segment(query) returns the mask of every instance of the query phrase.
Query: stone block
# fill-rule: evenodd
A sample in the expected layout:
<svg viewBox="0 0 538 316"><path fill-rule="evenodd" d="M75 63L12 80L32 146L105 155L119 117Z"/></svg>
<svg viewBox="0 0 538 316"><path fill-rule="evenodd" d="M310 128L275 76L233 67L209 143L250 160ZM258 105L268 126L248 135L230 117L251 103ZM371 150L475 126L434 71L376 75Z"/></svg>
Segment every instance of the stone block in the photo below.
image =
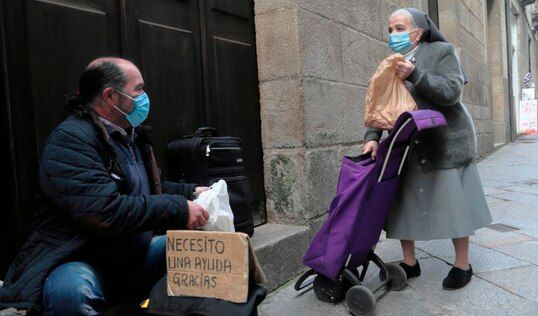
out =
<svg viewBox="0 0 538 316"><path fill-rule="evenodd" d="M310 230L308 226L296 226L272 224L266 224L256 228L252 241L257 257L267 277L268 282L265 286L269 291L273 290L305 270L301 260L310 242Z"/></svg>
<svg viewBox="0 0 538 316"><path fill-rule="evenodd" d="M484 45L477 40L473 35L463 28L460 28L461 32L459 32L460 39L459 45L469 52L471 56L473 56L476 60L485 62L486 60L485 50Z"/></svg>
<svg viewBox="0 0 538 316"><path fill-rule="evenodd" d="M295 78L275 80L260 83L260 111L262 127L262 139L263 147L267 148L284 147L295 147L302 146L304 142L304 129L303 131L304 113L301 101L301 90L299 81Z"/></svg>
<svg viewBox="0 0 538 316"><path fill-rule="evenodd" d="M337 181L340 164L339 153L337 148L312 149L306 153L306 169L309 182L307 189L308 193L308 197L307 206L303 214L305 218L309 219L327 213L331 202L335 195L336 191Z"/></svg>
<svg viewBox="0 0 538 316"><path fill-rule="evenodd" d="M466 4L470 11L480 22L485 23L485 8L483 4L476 0L465 0Z"/></svg>
<svg viewBox="0 0 538 316"><path fill-rule="evenodd" d="M479 65L476 59L468 52L466 48L465 48L461 50L460 61L465 74L469 80L477 81L478 83L479 79Z"/></svg>
<svg viewBox="0 0 538 316"><path fill-rule="evenodd" d="M487 248L471 243L469 247L469 259L473 266L473 270L478 273L481 272L502 270L529 265L528 263ZM453 262L454 258L454 251L450 240L431 240L433 241L421 242L417 242L416 247L424 252L448 262Z"/></svg>
<svg viewBox="0 0 538 316"><path fill-rule="evenodd" d="M402 250L400 241L395 239L381 239L377 244L375 249L375 253L385 262L394 262L401 261L403 258ZM417 249L416 252L416 258L421 259L430 258L431 256L427 254L422 251ZM386 233L384 232L381 234L383 235Z"/></svg>
<svg viewBox="0 0 538 316"><path fill-rule="evenodd" d="M469 81L465 86L463 90L462 99L466 104L470 104L479 105L479 84L478 84L473 80L469 80ZM477 116L473 116L474 119Z"/></svg>
<svg viewBox="0 0 538 316"><path fill-rule="evenodd" d="M425 12L427 12L427 1L413 0L386 0L384 1L390 2L395 5L399 7L405 8L406 7L415 7L419 9L421 9Z"/></svg>
<svg viewBox="0 0 538 316"><path fill-rule="evenodd" d="M402 7L400 2L397 4L393 2L395 1L390 1L384 0L386 1L379 1L380 3L380 11L378 15L379 16L379 20L382 22L381 27L382 32L382 36L381 40L386 43L387 43L389 38L388 27L388 20L391 14L395 11Z"/></svg>
<svg viewBox="0 0 538 316"><path fill-rule="evenodd" d="M479 66L479 79L478 77L479 82L484 83L482 84L490 85L491 83L491 76L490 71L486 63L480 63Z"/></svg>
<svg viewBox="0 0 538 316"><path fill-rule="evenodd" d="M390 50L387 44L371 38L356 31L345 28L342 31L342 44L343 66L343 81L355 85L368 86L368 81L375 71L380 62L387 56L390 55Z"/></svg>
<svg viewBox="0 0 538 316"><path fill-rule="evenodd" d="M324 145L347 143L357 142L361 140L365 131L364 124L364 99L366 88L347 84L338 83L312 78L306 78L303 82L303 98L305 113L305 125L306 145L310 147Z"/></svg>
<svg viewBox="0 0 538 316"><path fill-rule="evenodd" d="M298 5L300 7L328 18L336 22L344 25L355 30L376 38L381 39L386 26L385 26L388 16L385 18L373 19L374 15L378 17L383 14L380 10L380 1L343 0L338 1L324 0L299 0Z"/></svg>
<svg viewBox="0 0 538 316"><path fill-rule="evenodd" d="M526 241L517 243L501 245L502 246L495 247L495 249L501 252L511 256L531 263L538 266L538 240L533 240L531 241Z"/></svg>
<svg viewBox="0 0 538 316"><path fill-rule="evenodd" d="M503 77L495 76L491 78L492 90L493 93L501 93L505 92L505 87L506 81Z"/></svg>
<svg viewBox="0 0 538 316"><path fill-rule="evenodd" d="M488 134L492 134L493 132L493 130L494 126L493 121L489 120L487 122L486 120L485 132Z"/></svg>
<svg viewBox="0 0 538 316"><path fill-rule="evenodd" d="M470 236L470 241L481 246L488 248L498 247L506 245L510 245L523 242L524 241L532 240L532 238L528 236L523 235L516 232L500 232L487 227L475 231L475 235ZM497 189L493 189L496 190L492 192L498 191ZM491 191L491 188L488 190Z"/></svg>
<svg viewBox="0 0 538 316"><path fill-rule="evenodd" d="M303 76L321 78L336 81L342 81L342 52L341 29L344 27L331 20L312 13L303 9L299 9L298 15L299 21L299 41L301 64L301 72Z"/></svg>
<svg viewBox="0 0 538 316"><path fill-rule="evenodd" d="M501 308L508 306L512 307L523 303L526 300L495 285L475 277L472 280L467 286L459 290L448 292L442 288L441 283L446 274L452 268L444 262L435 258L429 258L420 261L422 273L420 277L412 281L412 289L424 296L424 303L430 306L435 306L437 310L436 315L503 315L503 313L491 313ZM447 240L443 249L453 252L452 243ZM486 309L492 311L487 313L482 312ZM473 252L471 249L471 261L473 259ZM472 262L474 271L476 264ZM485 258L486 261L492 258ZM427 315L434 315L432 312ZM448 262L452 262L451 258Z"/></svg>
<svg viewBox="0 0 538 316"><path fill-rule="evenodd" d="M493 129L495 143L505 143L509 141L509 135L507 132L507 124L504 122L497 122L495 123L494 124L494 131Z"/></svg>
<svg viewBox="0 0 538 316"><path fill-rule="evenodd" d="M484 84L480 83L479 83L475 86L477 86L477 95L476 93L477 98L476 103L477 101L477 105L483 106L487 106L488 104L488 90L487 88Z"/></svg>
<svg viewBox="0 0 538 316"><path fill-rule="evenodd" d="M503 224L518 228L520 233L537 238L538 238L538 213L529 211L535 209L535 204L524 204L520 202L511 200L505 200L510 197L499 195L491 195L497 200L493 203L489 203L491 213L494 218ZM512 181L513 176L508 175L504 176L497 176L493 179L489 179L487 178L483 179L483 184L491 186L496 186L500 182L506 186L507 182L504 178L511 179L507 181ZM532 171L526 171L526 174L531 174ZM520 171L513 172L513 174L519 173Z"/></svg>
<svg viewBox="0 0 538 316"><path fill-rule="evenodd" d="M502 58L502 53L503 53L499 48L497 44L493 43L490 42L488 46L490 49L488 52L488 63L490 71L492 76L501 76L503 75Z"/></svg>
<svg viewBox="0 0 538 316"><path fill-rule="evenodd" d="M478 134L483 134L485 131L485 121L483 120L476 120L475 123L475 129Z"/></svg>
<svg viewBox="0 0 538 316"><path fill-rule="evenodd" d="M296 9L297 5L297 1L295 0L255 0L254 3L254 10L256 15L258 15L269 11L283 9Z"/></svg>
<svg viewBox="0 0 538 316"><path fill-rule="evenodd" d="M478 148L478 155L481 157L483 157L493 149L493 142L488 139L491 136L482 135L480 136L479 137L479 141L480 140Z"/></svg>
<svg viewBox="0 0 538 316"><path fill-rule="evenodd" d="M502 288L523 298L537 302L538 300L538 291L536 291L536 284L538 281L538 266L526 266L507 270L482 273L477 276L480 278L486 280L491 283L495 284Z"/></svg>
<svg viewBox="0 0 538 316"><path fill-rule="evenodd" d="M340 149L338 153L339 161L340 161L346 156L350 157L359 156L361 153L362 155L362 144L359 145L345 146Z"/></svg>
<svg viewBox="0 0 538 316"><path fill-rule="evenodd" d="M460 4L458 0L445 0L438 2L439 20L440 28L443 32L449 41L458 47L459 42L458 31L459 26L458 7Z"/></svg>
<svg viewBox="0 0 538 316"><path fill-rule="evenodd" d="M288 9L284 10L276 10L257 15L255 17L256 39L258 74L260 82L273 79L288 77L298 76L300 71L298 37L297 10L293 9Z"/></svg>
<svg viewBox="0 0 538 316"><path fill-rule="evenodd" d="M307 181L305 176L306 172L304 165L304 155L301 149L269 150L264 150L264 168L266 195L267 216L269 222L286 223L293 223L298 221L302 217L302 213L306 206L307 197L306 192Z"/></svg>
<svg viewBox="0 0 538 316"><path fill-rule="evenodd" d="M506 99L507 99L507 95L504 93L493 93L492 99L493 113L493 117L492 117L494 121L508 121L509 119L506 114L506 108L508 103Z"/></svg>

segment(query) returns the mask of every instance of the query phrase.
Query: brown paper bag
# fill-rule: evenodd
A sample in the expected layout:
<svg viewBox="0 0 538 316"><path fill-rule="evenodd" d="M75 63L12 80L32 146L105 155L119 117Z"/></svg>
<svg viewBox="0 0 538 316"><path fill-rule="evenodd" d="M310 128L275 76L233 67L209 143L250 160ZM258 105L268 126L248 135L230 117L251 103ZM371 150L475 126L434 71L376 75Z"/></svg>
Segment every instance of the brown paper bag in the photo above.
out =
<svg viewBox="0 0 538 316"><path fill-rule="evenodd" d="M365 113L365 126L386 130L392 129L399 115L406 111L412 111L417 109L417 105L406 87L404 82L396 75L396 64L401 61L404 61L404 57L400 54L393 54L382 61L374 74L369 81L369 85L366 96L365 101L366 108Z"/></svg>

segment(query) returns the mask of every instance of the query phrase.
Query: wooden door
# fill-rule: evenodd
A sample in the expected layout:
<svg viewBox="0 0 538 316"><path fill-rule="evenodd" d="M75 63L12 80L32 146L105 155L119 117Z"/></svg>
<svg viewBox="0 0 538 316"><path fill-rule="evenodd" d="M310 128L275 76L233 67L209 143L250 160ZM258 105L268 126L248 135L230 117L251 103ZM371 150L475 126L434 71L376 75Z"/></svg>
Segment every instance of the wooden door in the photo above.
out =
<svg viewBox="0 0 538 316"><path fill-rule="evenodd" d="M2 275L4 269L31 230L31 220L36 206L38 158L41 146L50 132L67 114L65 107L65 94L76 91L79 77L87 62L99 56L120 53L118 3L114 0L56 0L38 1L4 0L2 4L2 22L0 27L4 37L3 45L5 50L1 61L4 68L6 102L3 106L3 122L7 122L7 133L3 134L3 144L9 144L7 157L9 161L9 178L3 178L4 183L10 186L11 190L6 196L11 202L9 207L1 209L1 221L9 230L9 236L0 240L2 255Z"/></svg>
<svg viewBox="0 0 538 316"><path fill-rule="evenodd" d="M260 141L261 137L261 128L257 72L256 62L255 39L253 15L253 8L250 1L209 0L201 2L202 32L204 47L204 69L207 91L206 106L209 110L208 122L210 126L216 127L221 134L236 136L242 139L245 149L244 158L248 175L253 189L254 201L253 205L255 222L265 222L265 194L263 180L263 155Z"/></svg>

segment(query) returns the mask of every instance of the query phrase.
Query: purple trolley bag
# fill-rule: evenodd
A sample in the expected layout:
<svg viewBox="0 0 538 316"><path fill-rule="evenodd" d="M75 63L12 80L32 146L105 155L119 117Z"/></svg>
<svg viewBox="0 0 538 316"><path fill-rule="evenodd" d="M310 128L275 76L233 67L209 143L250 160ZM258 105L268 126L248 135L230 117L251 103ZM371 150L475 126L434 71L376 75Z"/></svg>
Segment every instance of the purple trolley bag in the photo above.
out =
<svg viewBox="0 0 538 316"><path fill-rule="evenodd" d="M343 157L337 188L337 193L330 206L328 218L313 240L302 262L311 269L301 276L295 286L295 290L300 290L313 283L316 296L323 301L336 303L346 297L346 303L351 312L356 315L369 314L375 307L376 301L373 294L383 288L398 290L403 288L407 282L405 272L398 264L392 263L384 264L373 251L385 222L398 185L400 175L410 147L417 132L426 129L446 125L445 117L440 113L429 109L403 113L398 119L394 128L387 138L380 143L376 159L372 160L369 153L356 157ZM380 268L381 284L372 291L361 284L371 260ZM316 275L313 282L303 285L304 281L312 275ZM360 266L364 266L359 276L358 270Z"/></svg>

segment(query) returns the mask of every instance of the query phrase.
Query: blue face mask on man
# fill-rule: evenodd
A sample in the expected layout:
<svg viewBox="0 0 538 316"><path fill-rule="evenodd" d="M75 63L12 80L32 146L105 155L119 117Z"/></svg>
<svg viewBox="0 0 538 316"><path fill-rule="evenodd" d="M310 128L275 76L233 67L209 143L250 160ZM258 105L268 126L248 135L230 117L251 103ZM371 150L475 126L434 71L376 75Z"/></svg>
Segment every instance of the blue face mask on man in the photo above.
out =
<svg viewBox="0 0 538 316"><path fill-rule="evenodd" d="M147 117L149 113L150 107L150 103L149 96L145 93L142 94L134 98L128 95L121 90L115 89L115 91L124 96L134 101L134 107L133 111L128 114L123 111L114 105L115 108L120 112L125 115L126 118L133 127L137 127L143 122L144 122Z"/></svg>
<svg viewBox="0 0 538 316"><path fill-rule="evenodd" d="M403 54L407 53L412 46L413 46L414 42L411 42L410 37L410 33L414 32L418 29L416 29L410 32L404 31L406 32L391 33L389 36L389 45L392 50L397 53Z"/></svg>

